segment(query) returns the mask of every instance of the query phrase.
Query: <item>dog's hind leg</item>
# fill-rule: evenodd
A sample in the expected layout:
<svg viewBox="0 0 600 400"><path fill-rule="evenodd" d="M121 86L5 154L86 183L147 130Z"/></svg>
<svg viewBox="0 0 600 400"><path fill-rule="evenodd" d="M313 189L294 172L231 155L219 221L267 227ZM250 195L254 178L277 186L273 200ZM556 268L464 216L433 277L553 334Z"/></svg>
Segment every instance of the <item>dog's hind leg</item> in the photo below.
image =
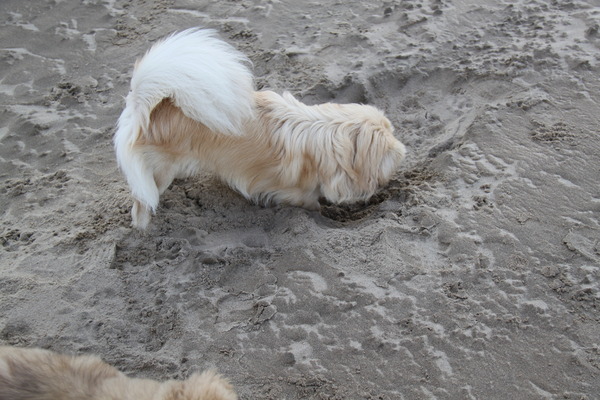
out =
<svg viewBox="0 0 600 400"><path fill-rule="evenodd" d="M151 209L136 199L135 198L131 212L132 220L132 224L135 228L143 230L147 227L151 219L152 211Z"/></svg>
<svg viewBox="0 0 600 400"><path fill-rule="evenodd" d="M174 160L164 153L156 151L153 147L153 151L149 152L145 160L145 164L151 177L152 186L156 188L159 200L160 197L171 184L173 180L177 177L181 170L187 167L192 168L185 164L175 162ZM147 227L153 214L158 206L157 200L154 208L147 205L142 199L139 200L134 197L134 202L132 210L132 225L136 228L143 230Z"/></svg>
<svg viewBox="0 0 600 400"><path fill-rule="evenodd" d="M147 227L151 219L152 213L152 209L136 199L135 198L131 213L132 217L132 225L137 228L143 230ZM154 181L158 190L160 196L171 184L176 174L175 168L164 163L160 167L160 169L154 171Z"/></svg>
<svg viewBox="0 0 600 400"><path fill-rule="evenodd" d="M170 186L176 175L176 169L172 166L163 165L164 168L162 168L159 170L155 170L154 175L154 179L159 192L159 195L164 193L165 190Z"/></svg>

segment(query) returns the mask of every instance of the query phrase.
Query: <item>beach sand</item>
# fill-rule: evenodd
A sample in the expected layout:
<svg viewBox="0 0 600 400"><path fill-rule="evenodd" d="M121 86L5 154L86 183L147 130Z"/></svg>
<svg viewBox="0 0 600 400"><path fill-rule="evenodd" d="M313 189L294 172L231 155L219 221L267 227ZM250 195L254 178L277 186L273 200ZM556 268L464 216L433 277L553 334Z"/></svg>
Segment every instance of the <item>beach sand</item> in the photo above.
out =
<svg viewBox="0 0 600 400"><path fill-rule="evenodd" d="M597 399L600 394L600 10L593 1L418 0L374 2L323 0L319 2L244 0L236 1L2 0L0 10L0 344L41 347L74 354L94 353L131 376L159 379L183 378L196 371L214 367L230 379L243 399ZM307 103L360 102L380 107L396 127L396 136L407 145L408 154L395 179L367 204L342 207L324 205L320 213L292 207L263 208L250 203L208 174L175 182L162 197L159 209L146 233L130 229L130 193L115 161L111 139L128 90L133 63L159 37L193 26L210 27L252 59L257 87L290 92Z"/></svg>

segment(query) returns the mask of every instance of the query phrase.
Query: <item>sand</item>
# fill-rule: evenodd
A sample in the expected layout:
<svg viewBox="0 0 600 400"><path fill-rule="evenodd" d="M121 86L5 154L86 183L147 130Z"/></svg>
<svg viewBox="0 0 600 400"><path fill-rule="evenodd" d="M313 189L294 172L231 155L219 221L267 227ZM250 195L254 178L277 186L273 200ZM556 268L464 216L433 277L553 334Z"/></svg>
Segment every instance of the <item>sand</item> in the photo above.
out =
<svg viewBox="0 0 600 400"><path fill-rule="evenodd" d="M4 0L0 3L0 314L0 344L41 347L75 354L94 353L134 377L184 378L194 371L215 367L231 379L242 399L597 399L600 395L600 159L600 9L595 1L424 0L373 2L323 0L318 2L245 0L238 1ZM367 204L345 207L324 205L320 213L291 207L265 208L253 205L209 175L174 182L146 233L131 230L129 191L116 165L111 140L124 101L134 60L162 35L193 26L210 27L252 59L258 87L290 92L310 104L329 101L370 103L384 110L410 153L393 181Z"/></svg>

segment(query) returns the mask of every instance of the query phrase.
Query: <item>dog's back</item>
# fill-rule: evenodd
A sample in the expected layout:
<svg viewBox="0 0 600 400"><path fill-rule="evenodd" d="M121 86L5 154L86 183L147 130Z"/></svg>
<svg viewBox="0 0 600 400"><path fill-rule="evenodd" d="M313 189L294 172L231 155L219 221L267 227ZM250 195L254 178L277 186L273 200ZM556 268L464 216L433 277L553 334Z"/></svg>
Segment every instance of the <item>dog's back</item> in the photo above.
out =
<svg viewBox="0 0 600 400"><path fill-rule="evenodd" d="M153 380L130 378L95 356L67 356L40 349L26 349L0 346L0 400L174 400L237 400L237 395L229 382L213 371L206 371L201 374L196 373L184 381L170 380L160 383Z"/></svg>
<svg viewBox="0 0 600 400"><path fill-rule="evenodd" d="M97 398L94 394L104 380L121 376L119 371L103 362L99 358L90 356L74 357L62 355L39 349L22 349L10 347L0 347L0 400L91 400Z"/></svg>

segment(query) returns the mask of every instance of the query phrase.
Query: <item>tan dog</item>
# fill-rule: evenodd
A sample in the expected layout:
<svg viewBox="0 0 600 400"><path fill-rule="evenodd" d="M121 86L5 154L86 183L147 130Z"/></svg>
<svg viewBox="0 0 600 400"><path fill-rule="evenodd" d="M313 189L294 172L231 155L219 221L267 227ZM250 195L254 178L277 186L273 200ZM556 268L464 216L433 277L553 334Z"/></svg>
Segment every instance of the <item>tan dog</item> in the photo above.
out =
<svg viewBox="0 0 600 400"><path fill-rule="evenodd" d="M157 44L136 64L126 106L120 117L114 140L117 160L129 183L134 199L132 218L134 227L145 228L158 204L160 195L171 183L174 178L190 176L202 169L214 173L249 200L266 204L281 203L319 210L319 196L333 203L346 203L366 200L391 179L405 153L405 146L394 137L391 122L375 107L356 104L324 104L313 106L304 105L287 92L282 96L270 91L254 92L252 75L245 65L246 58L226 43L216 38L213 31L191 29L169 37Z"/></svg>
<svg viewBox="0 0 600 400"><path fill-rule="evenodd" d="M194 374L185 381L168 381L161 383L152 380L129 378L116 369L93 356L72 356L62 355L45 350L8 347L0 347L0 400L237 400L237 396L228 382L213 372L205 372L201 374Z"/></svg>

